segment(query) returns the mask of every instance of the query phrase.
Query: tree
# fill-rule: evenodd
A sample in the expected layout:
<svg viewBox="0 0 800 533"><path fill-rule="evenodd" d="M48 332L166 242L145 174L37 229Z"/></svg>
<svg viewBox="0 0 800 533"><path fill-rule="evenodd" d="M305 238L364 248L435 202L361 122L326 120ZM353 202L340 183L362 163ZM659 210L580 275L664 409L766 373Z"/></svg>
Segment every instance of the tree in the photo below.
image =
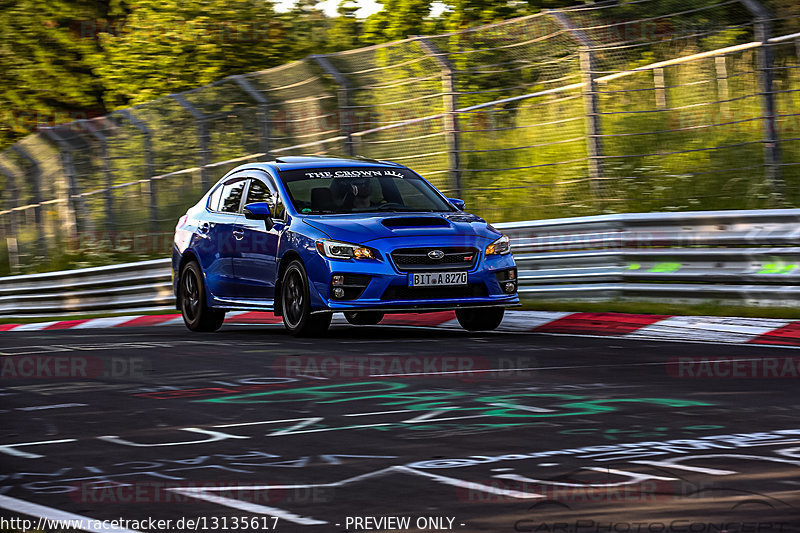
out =
<svg viewBox="0 0 800 533"><path fill-rule="evenodd" d="M7 0L0 2L0 70L3 74L3 83L0 89L0 148L34 130L38 123L50 124L99 115L106 111L103 101L103 85L97 78L89 60L99 49L95 37L99 21L106 21L122 10L116 1Z"/></svg>
<svg viewBox="0 0 800 533"><path fill-rule="evenodd" d="M402 39L412 35L424 34L428 23L432 4L432 0L387 0L382 3L383 9L367 18L364 24L364 34L361 41L368 43L378 43Z"/></svg>
<svg viewBox="0 0 800 533"><path fill-rule="evenodd" d="M329 47L329 51L336 51L357 48L360 44L359 40L362 29L362 22L356 16L359 6L352 0L342 0L339 4L337 10L337 17L333 20L331 28L328 35Z"/></svg>
<svg viewBox="0 0 800 533"><path fill-rule="evenodd" d="M129 5L130 13L124 23L113 31L100 34L100 52L92 56L92 65L103 86L103 98L107 107L114 108L145 102L160 96L201 86L229 75L267 68L285 62L291 55L285 27L275 16L271 2L261 0L240 0L234 3L224 0L132 0Z"/></svg>

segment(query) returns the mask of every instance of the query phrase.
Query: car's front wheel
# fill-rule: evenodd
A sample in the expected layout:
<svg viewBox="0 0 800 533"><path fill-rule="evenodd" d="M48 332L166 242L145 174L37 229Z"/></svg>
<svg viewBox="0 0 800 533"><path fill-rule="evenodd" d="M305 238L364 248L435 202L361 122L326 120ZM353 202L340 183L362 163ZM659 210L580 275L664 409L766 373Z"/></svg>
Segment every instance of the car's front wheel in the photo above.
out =
<svg viewBox="0 0 800 533"><path fill-rule="evenodd" d="M464 329L471 331L483 331L496 329L500 324L504 315L504 308L500 307L493 307L489 308L483 308L461 309L456 310L456 316L459 323Z"/></svg>
<svg viewBox="0 0 800 533"><path fill-rule="evenodd" d="M346 319L350 324L357 325L377 325L384 317L384 313L369 311L365 311L361 312L345 312L344 315Z"/></svg>
<svg viewBox="0 0 800 533"><path fill-rule="evenodd" d="M199 266L194 260L185 265L181 273L179 285L179 301L183 320L189 330L201 332L212 332L217 330L222 326L225 316L225 312L209 308L206 301L202 273Z"/></svg>
<svg viewBox="0 0 800 533"><path fill-rule="evenodd" d="M304 267L300 261L293 261L285 270L281 284L281 303L284 326L294 336L306 336L323 334L329 327L332 315L328 313L311 315L310 298L308 279Z"/></svg>

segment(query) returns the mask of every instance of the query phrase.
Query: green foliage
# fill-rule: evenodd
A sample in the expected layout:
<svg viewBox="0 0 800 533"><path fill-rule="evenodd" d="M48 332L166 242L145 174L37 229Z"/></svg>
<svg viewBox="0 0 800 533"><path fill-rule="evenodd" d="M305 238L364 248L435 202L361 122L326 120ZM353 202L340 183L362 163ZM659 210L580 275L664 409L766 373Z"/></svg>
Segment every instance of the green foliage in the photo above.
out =
<svg viewBox="0 0 800 533"><path fill-rule="evenodd" d="M330 48L334 50L344 50L356 48L360 45L359 41L363 25L362 21L356 18L356 11L359 9L357 4L352 0L342 0L338 6L337 12L338 16L334 19L329 32L328 37L330 44Z"/></svg>
<svg viewBox="0 0 800 533"><path fill-rule="evenodd" d="M260 0L240 0L236 2L192 0L132 0L129 5L131 15L113 32L103 32L99 37L101 51L92 56L92 68L103 84L105 103L111 108L146 102L163 95L182 91L212 82L228 75L270 67L289 59L290 53L287 49L286 28L275 18L271 3Z"/></svg>
<svg viewBox="0 0 800 533"><path fill-rule="evenodd" d="M100 19L105 19L119 12L118 2L114 0L97 1L31 0L3 0L0 4L0 70L3 82L0 91L0 148L29 133L40 123L52 124L106 113L103 101L103 85L89 64L89 58L100 50L94 39L82 35Z"/></svg>
<svg viewBox="0 0 800 533"><path fill-rule="evenodd" d="M362 38L363 42L373 44L403 39L410 36L427 34L431 23L429 17L433 0L386 0L382 3L383 9L367 18L364 24L364 34Z"/></svg>

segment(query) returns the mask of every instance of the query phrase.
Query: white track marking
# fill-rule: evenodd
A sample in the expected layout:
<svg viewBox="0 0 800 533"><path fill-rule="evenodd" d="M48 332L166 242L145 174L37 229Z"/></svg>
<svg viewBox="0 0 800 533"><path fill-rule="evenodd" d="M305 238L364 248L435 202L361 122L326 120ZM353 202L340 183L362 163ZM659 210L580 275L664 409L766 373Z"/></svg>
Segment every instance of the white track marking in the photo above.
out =
<svg viewBox="0 0 800 533"><path fill-rule="evenodd" d="M46 520L72 521L72 526L68 529L74 529L76 524L81 524L85 526L78 528L84 531L103 533L142 533L136 530L122 528L102 527L102 522L98 528L92 527L99 520L22 500L6 496L0 495L0 508L6 509L14 512L40 518L40 525Z"/></svg>
<svg viewBox="0 0 800 533"><path fill-rule="evenodd" d="M120 317L109 317L92 319L71 328L69 329L79 329L102 328L108 328L139 318L138 316L124 316Z"/></svg>
<svg viewBox="0 0 800 533"><path fill-rule="evenodd" d="M410 474L429 478L440 483L464 489L481 491L482 492L520 499L536 499L546 497L540 494L524 492L502 487L495 487L483 484L431 473L418 470L404 466L396 466L395 469L402 472Z"/></svg>
<svg viewBox="0 0 800 533"><path fill-rule="evenodd" d="M514 312L506 313L498 329L505 332L518 331L529 331L575 313L565 312L547 312L525 311Z"/></svg>
<svg viewBox="0 0 800 533"><path fill-rule="evenodd" d="M33 411L55 409L84 406L88 406L88 404L82 403L65 403L61 404L43 405L37 406L19 407L14 409L21 411Z"/></svg>
<svg viewBox="0 0 800 533"><path fill-rule="evenodd" d="M267 424L271 424L289 422L298 422L299 424L292 427L302 427L322 420L324 417L308 417L304 418L286 419L250 422L215 425L211 427L220 428L235 427Z"/></svg>
<svg viewBox="0 0 800 533"><path fill-rule="evenodd" d="M38 331L43 329L51 325L59 323L59 321L48 321L50 322L45 322L25 324L17 326L7 331L12 331L16 332L23 331Z"/></svg>
<svg viewBox="0 0 800 533"><path fill-rule="evenodd" d="M16 447L23 446L42 445L64 443L77 441L77 439L62 439L46 441L27 442L21 443L0 444L0 453L5 453L13 456L27 458L41 458L45 456L39 454L31 453L15 449Z"/></svg>
<svg viewBox="0 0 800 533"><path fill-rule="evenodd" d="M494 403L489 405L504 408L509 408L538 413L554 412L553 410L539 407L528 406L513 404L498 403Z"/></svg>
<svg viewBox="0 0 800 533"><path fill-rule="evenodd" d="M674 316L643 327L625 336L629 338L662 339L660 338L685 340L688 336L695 340L701 340L726 343L746 342L784 326L792 322L787 320L723 317L708 317Z"/></svg>
<svg viewBox="0 0 800 533"><path fill-rule="evenodd" d="M375 415L391 414L396 413L411 412L414 410L408 409L402 410L397 410L383 411L375 412L357 413L345 414L342 416L351 417Z"/></svg>
<svg viewBox="0 0 800 533"><path fill-rule="evenodd" d="M173 318L161 323L155 324L153 325L158 326L164 326L183 325L184 323L183 318L179 316L180 317Z"/></svg>
<svg viewBox="0 0 800 533"><path fill-rule="evenodd" d="M169 488L169 490L189 497L255 514L267 515L281 519L301 525L322 525L327 524L327 522L308 517L303 517L282 509L262 505L242 500L233 499L207 493L202 490ZM241 487L237 490L258 489L249 487Z"/></svg>
<svg viewBox="0 0 800 533"><path fill-rule="evenodd" d="M384 477L396 472L431 479L440 483L469 490L474 490L521 499L536 499L545 497L540 494L529 493L500 487L496 487L421 471L405 466L394 466L335 482L327 483L305 484L240 486L237 490L285 490L324 487L341 487L369 479ZM214 487L198 488L172 488L167 490L177 492L198 499L245 511L276 516L285 520L303 525L321 525L327 522L308 517L301 517L285 510L263 506L244 501L216 496L210 493L221 491L229 491L231 487Z"/></svg>

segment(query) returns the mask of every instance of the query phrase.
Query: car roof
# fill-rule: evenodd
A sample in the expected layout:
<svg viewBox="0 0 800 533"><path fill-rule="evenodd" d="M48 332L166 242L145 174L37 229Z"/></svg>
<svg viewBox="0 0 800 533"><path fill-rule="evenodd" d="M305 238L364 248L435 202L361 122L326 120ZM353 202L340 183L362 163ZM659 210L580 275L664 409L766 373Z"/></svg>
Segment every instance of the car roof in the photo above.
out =
<svg viewBox="0 0 800 533"><path fill-rule="evenodd" d="M402 168L402 165L388 161L382 161L360 157L351 158L345 157L301 156L285 156L276 158L275 161L251 163L246 165L242 165L241 168L261 168L270 167L279 171L316 168L345 167L383 167Z"/></svg>

